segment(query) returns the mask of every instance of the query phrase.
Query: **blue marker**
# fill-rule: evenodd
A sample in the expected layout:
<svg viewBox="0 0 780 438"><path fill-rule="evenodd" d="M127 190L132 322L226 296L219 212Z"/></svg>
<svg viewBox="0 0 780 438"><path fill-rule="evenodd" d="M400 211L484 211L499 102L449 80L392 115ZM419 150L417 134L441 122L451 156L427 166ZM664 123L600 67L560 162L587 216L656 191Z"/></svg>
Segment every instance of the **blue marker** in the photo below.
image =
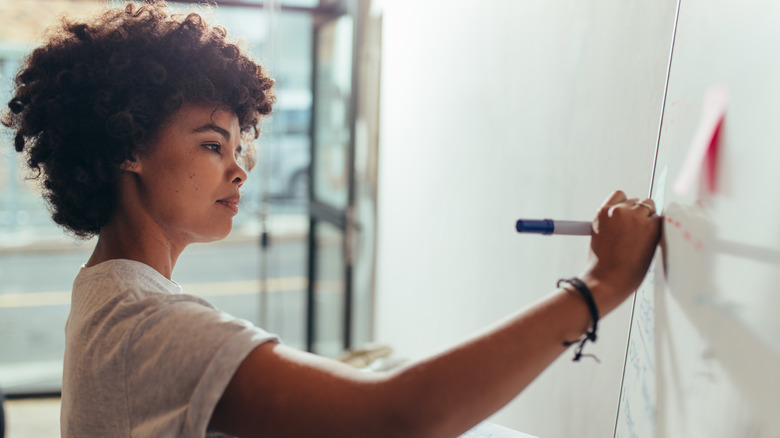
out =
<svg viewBox="0 0 780 438"><path fill-rule="evenodd" d="M535 233L549 235L549 234L572 235L591 235L592 229L591 222L581 221L564 221L548 219L538 220L533 220L519 219L516 224L516 231L522 233Z"/></svg>

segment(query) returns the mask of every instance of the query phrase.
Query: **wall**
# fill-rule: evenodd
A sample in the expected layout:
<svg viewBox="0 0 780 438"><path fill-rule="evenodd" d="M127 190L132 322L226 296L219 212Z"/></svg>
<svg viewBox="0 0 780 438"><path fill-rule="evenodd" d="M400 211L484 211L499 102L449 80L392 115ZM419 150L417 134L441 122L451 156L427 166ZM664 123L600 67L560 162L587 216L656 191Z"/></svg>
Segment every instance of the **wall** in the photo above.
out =
<svg viewBox="0 0 780 438"><path fill-rule="evenodd" d="M676 2L577 1L425 1L395 0L382 3L383 27L381 122L378 207L376 341L394 346L397 357L419 358L448 346L552 291L557 278L577 274L585 268L588 243L583 237L518 236L512 228L518 217L547 217L590 220L603 199L615 188L640 197L648 195L669 55ZM614 428L631 308L629 301L600 323L599 342L589 348L602 360L572 363L567 352L493 421L542 437L611 436Z"/></svg>

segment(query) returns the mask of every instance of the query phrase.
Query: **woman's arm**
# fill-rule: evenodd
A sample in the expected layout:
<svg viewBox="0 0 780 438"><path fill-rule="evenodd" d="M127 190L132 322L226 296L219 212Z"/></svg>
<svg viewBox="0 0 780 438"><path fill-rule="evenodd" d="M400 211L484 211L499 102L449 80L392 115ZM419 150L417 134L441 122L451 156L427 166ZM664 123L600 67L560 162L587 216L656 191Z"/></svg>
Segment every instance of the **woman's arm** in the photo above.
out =
<svg viewBox="0 0 780 438"><path fill-rule="evenodd" d="M293 437L456 437L501 408L520 392L566 349L562 342L577 340L593 323L584 298L573 289L561 288L495 326L451 349L388 374L368 374L341 363L276 344L263 344L253 350L237 370L213 414L211 425L214 429L240 436ZM647 270L660 234L660 219L646 207L626 198L622 192L615 192L603 205L595 221L592 240L593 260L581 279L589 286L601 316L613 310L639 286Z"/></svg>

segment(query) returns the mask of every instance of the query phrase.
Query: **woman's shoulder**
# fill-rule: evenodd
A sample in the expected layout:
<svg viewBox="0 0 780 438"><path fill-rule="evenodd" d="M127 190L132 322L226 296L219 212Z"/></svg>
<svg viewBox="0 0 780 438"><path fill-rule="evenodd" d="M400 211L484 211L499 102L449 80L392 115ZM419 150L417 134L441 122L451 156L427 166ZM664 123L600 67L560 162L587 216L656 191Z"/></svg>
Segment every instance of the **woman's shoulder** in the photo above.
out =
<svg viewBox="0 0 780 438"><path fill-rule="evenodd" d="M165 277L148 265L133 260L114 259L88 267L82 267L74 283L70 319L87 320L95 320L89 326L133 326L132 331L147 330L153 327L181 328L188 327L193 331L211 325L210 331L216 327L230 327L229 331L237 329L257 329L251 323L224 313L203 298L183 293L181 286ZM98 319L102 324L94 324Z"/></svg>
<svg viewBox="0 0 780 438"><path fill-rule="evenodd" d="M181 294L181 286L165 277L150 266L142 262L126 259L111 259L92 266L82 266L74 282L74 289L85 287L109 287L115 289L126 289L156 293Z"/></svg>

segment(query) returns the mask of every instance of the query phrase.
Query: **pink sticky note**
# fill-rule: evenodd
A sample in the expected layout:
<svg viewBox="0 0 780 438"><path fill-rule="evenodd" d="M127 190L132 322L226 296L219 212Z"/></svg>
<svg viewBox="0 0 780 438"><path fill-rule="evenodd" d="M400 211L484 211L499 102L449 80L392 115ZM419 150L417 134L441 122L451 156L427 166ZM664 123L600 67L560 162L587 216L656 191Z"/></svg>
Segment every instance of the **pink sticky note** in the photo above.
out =
<svg viewBox="0 0 780 438"><path fill-rule="evenodd" d="M723 116L721 116L720 120L717 124L706 152L705 157L706 181L707 185L706 187L710 193L716 193L718 189L717 183L718 179L718 162L720 143L720 133L723 122Z"/></svg>
<svg viewBox="0 0 780 438"><path fill-rule="evenodd" d="M699 179L702 169L706 163L707 175L707 188L713 193L717 187L717 163L719 143L719 136L729 97L729 91L725 84L707 89L704 96L702 111L698 126L688 150L684 161L673 186L675 193L681 196L687 194L693 184Z"/></svg>

